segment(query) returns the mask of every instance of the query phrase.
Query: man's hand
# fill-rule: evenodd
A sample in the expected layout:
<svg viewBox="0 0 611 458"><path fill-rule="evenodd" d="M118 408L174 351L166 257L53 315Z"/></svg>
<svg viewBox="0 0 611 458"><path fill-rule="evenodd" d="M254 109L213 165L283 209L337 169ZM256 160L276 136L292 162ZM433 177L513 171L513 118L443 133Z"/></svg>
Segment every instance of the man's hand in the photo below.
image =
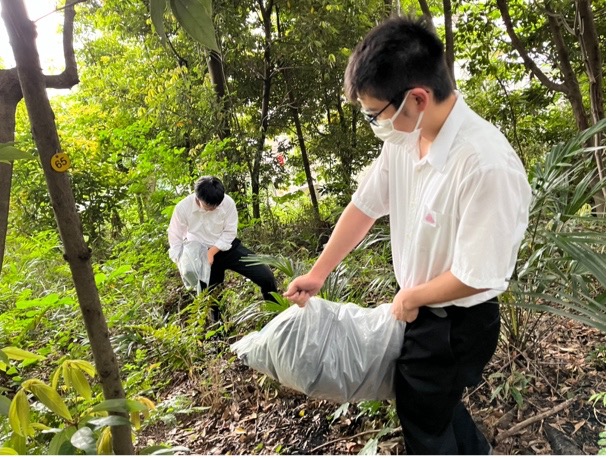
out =
<svg viewBox="0 0 611 458"><path fill-rule="evenodd" d="M392 304L391 311L397 320L404 321L410 323L416 320L417 316L418 316L420 304L414 302L410 289L401 289L394 298Z"/></svg>
<svg viewBox="0 0 611 458"><path fill-rule="evenodd" d="M220 251L218 247L214 246L213 246L209 248L207 254L207 259L209 264L212 265L214 261L214 256Z"/></svg>
<svg viewBox="0 0 611 458"><path fill-rule="evenodd" d="M310 298L318 293L324 284L324 280L314 276L310 272L308 274L298 277L290 283L287 290L284 294L284 297L295 303L301 307L303 307Z"/></svg>

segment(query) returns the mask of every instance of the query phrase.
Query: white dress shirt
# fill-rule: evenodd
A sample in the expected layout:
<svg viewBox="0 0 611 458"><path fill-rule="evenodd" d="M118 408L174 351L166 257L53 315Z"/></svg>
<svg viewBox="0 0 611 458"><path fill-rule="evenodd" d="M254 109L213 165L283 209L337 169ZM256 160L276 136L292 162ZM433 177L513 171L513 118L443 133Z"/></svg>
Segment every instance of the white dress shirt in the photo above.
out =
<svg viewBox="0 0 611 458"><path fill-rule="evenodd" d="M231 248L231 244L236 237L238 224L238 214L235 202L229 195L225 194L223 200L219 206L213 210L209 211L199 207L196 202L195 194L191 194L182 200L175 206L168 229L169 248L169 256L175 263L181 255L183 241L197 241L209 248L215 246L222 251L226 251Z"/></svg>
<svg viewBox="0 0 611 458"><path fill-rule="evenodd" d="M420 160L418 148L411 149L385 142L381 153L360 184L352 199L357 208L373 219L390 214L391 243L395 276L401 288L409 288L428 282L448 270L463 283L474 288L490 290L464 298L433 305L439 307L447 305L470 306L486 301L506 290L517 259L517 254L527 226L531 191L524 168L518 156L500 131L469 108L459 93L457 101L425 157Z"/></svg>

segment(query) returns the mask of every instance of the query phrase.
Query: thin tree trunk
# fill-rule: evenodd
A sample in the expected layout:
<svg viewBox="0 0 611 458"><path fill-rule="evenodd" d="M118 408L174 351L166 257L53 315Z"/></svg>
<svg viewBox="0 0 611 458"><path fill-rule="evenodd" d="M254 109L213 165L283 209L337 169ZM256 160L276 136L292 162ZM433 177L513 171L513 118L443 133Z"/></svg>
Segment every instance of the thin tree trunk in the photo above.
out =
<svg viewBox="0 0 611 458"><path fill-rule="evenodd" d="M317 222L320 222L320 212L315 188L308 155L299 114L294 95L291 89L289 89L288 96L290 107L296 131L304 168L306 179L315 217Z"/></svg>
<svg viewBox="0 0 611 458"><path fill-rule="evenodd" d="M223 140L231 136L231 130L229 121L231 110L229 100L226 96L227 89L222 57L218 52L210 49L207 61L209 75L215 91L217 99L222 107L222 124L219 130L219 138ZM237 177L231 174L225 174L223 177L223 182L226 188L229 193L237 193L239 190L239 185ZM240 163L239 152L232 148L225 152L231 163ZM241 207L241 202L237 204Z"/></svg>
<svg viewBox="0 0 611 458"><path fill-rule="evenodd" d="M258 4L260 8L262 17L265 37L264 50L264 60L263 85L261 107L261 119L260 134L255 153L251 175L253 218L260 218L260 204L259 200L260 188L260 171L265 141L269 125L269 109L271 92L273 65L271 58L271 14L273 7L273 0L270 0L266 7L263 0L258 0Z"/></svg>
<svg viewBox="0 0 611 458"><path fill-rule="evenodd" d="M14 142L15 120L16 105L22 97L21 89L19 83L16 69L0 70L0 143ZM12 184L12 180L13 160L6 163L0 162L0 274L2 269L8 228L8 217L10 205L10 195Z"/></svg>
<svg viewBox="0 0 611 458"><path fill-rule="evenodd" d="M577 35L584 60L589 83L590 103L590 110L593 125L605 117L604 98L602 92L603 79L602 68L602 59L596 27L590 1L586 0L575 0L576 10L577 10L575 31ZM606 178L606 170L604 156L600 149L596 149L594 152L598 173L595 180L595 186ZM595 212L603 215L606 211L606 191L604 185L595 197ZM602 132L593 139L592 146L597 147L602 144Z"/></svg>
<svg viewBox="0 0 611 458"><path fill-rule="evenodd" d="M23 97L16 68L6 70L0 70L0 143L12 142L14 138L16 106ZM73 45L74 5L85 0L75 0L65 7L64 16L63 45L65 68L61 74L45 76L45 87L50 88L67 89L78 83L78 77ZM10 207L10 195L12 184L12 176L13 164L0 163L0 273L2 269L8 228L8 215Z"/></svg>
<svg viewBox="0 0 611 458"><path fill-rule="evenodd" d="M53 156L61 150L59 139L55 125L53 112L46 93L45 79L40 66L40 61L35 42L36 34L34 24L28 19L23 0L0 0L4 20L10 40L34 138L45 175L53 209L65 251L64 257L69 263L81 310L89 338L96 366L106 399L118 399L125 397L119 374L119 368L109 338L109 333L102 309L93 274L90 249L86 246L68 174L54 171L51 165ZM134 453L131 437L131 425L112 427L113 447L116 454L129 455Z"/></svg>
<svg viewBox="0 0 611 458"><path fill-rule="evenodd" d="M443 0L444 16L445 42L445 54L446 62L454 88L456 88L456 83L455 79L454 66L455 57L454 48L454 39L452 25L452 13L451 0Z"/></svg>

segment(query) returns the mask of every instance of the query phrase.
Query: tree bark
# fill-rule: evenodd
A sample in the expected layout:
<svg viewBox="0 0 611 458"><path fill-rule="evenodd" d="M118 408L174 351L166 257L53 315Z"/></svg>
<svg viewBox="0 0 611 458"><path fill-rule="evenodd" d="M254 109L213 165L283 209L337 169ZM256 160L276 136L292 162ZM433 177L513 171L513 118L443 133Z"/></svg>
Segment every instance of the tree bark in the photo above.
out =
<svg viewBox="0 0 611 458"><path fill-rule="evenodd" d="M271 55L271 15L273 8L273 0L272 0L265 6L263 0L258 0L258 4L260 9L263 22L265 40L264 45L264 61L263 82L261 106L261 121L258 140L252 167L251 176L253 218L260 218L260 204L259 200L260 188L260 171L265 141L269 125L269 109L271 93L273 66Z"/></svg>
<svg viewBox="0 0 611 458"><path fill-rule="evenodd" d="M16 68L7 70L0 70L0 143L14 142L15 118L16 106L23 97ZM64 8L63 46L65 65L64 71L58 75L44 76L46 88L68 89L78 83L78 76L73 46L74 5L85 0L76 0ZM12 184L12 174L13 166L12 162L8 164L0 162L0 274L2 269L5 250L6 238L8 230L8 217L10 206L10 195Z"/></svg>
<svg viewBox="0 0 611 458"><path fill-rule="evenodd" d="M452 24L452 11L451 0L443 0L444 18L445 42L445 56L448 69L454 88L456 88L456 83L454 69L455 54L454 51L454 40Z"/></svg>
<svg viewBox="0 0 611 458"><path fill-rule="evenodd" d="M34 24L28 19L23 0L1 0L3 17L15 58L18 75L39 156L46 179L52 205L65 251L64 257L69 263L81 310L91 345L93 355L106 399L121 399L125 397L119 374L119 368L109 338L109 333L102 309L93 273L90 250L85 243L68 174L54 171L51 165L52 157L61 150L59 139L54 120L54 115L46 93L46 86L35 41L36 34ZM131 437L131 425L112 427L113 448L116 454L127 455L134 453Z"/></svg>
<svg viewBox="0 0 611 458"><path fill-rule="evenodd" d="M299 111L292 89L289 86L288 90L288 97L290 109L294 122L303 163L308 188L315 216L317 222L320 222L320 212L310 164L300 118ZM285 69L285 79L287 82L288 87L288 78Z"/></svg>
<svg viewBox="0 0 611 458"><path fill-rule="evenodd" d="M22 97L21 89L16 69L0 70L0 143L14 142L15 120L16 105ZM6 240L8 229L8 216L10 205L10 195L12 183L13 160L6 163L0 162L0 274L2 269Z"/></svg>
<svg viewBox="0 0 611 458"><path fill-rule="evenodd" d="M593 14L589 0L575 0L577 13L575 30L577 35L584 60L589 83L590 103L590 110L593 125L605 117L604 97L602 91L603 82L602 63L602 58ZM597 148L594 152L598 173L596 179L597 183L604 180L606 176L606 165L603 152ZM606 213L606 190L604 186L595 197L595 212L602 214ZM595 135L592 146L597 147L601 145L603 133Z"/></svg>

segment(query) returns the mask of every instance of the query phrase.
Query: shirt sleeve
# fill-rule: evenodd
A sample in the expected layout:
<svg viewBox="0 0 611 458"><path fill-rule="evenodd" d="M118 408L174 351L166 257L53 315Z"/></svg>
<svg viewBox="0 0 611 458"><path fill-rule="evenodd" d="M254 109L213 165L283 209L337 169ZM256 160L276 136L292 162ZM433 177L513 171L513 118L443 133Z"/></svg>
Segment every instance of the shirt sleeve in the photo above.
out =
<svg viewBox="0 0 611 458"><path fill-rule="evenodd" d="M470 287L505 290L515 266L518 251L528 223L528 215L531 196L530 186L525 176L517 171L498 167L478 169L466 178L460 187L459 196L460 202L459 221L454 258L452 263L451 272L461 281Z"/></svg>
<svg viewBox="0 0 611 458"><path fill-rule="evenodd" d="M238 215L237 208L234 201L226 196L224 200L227 200L227 207L223 229L223 231L218 240L213 244L222 251L226 251L230 249L233 241L237 237L238 219Z"/></svg>
<svg viewBox="0 0 611 458"><path fill-rule="evenodd" d="M388 155L385 145L382 151L362 180L352 198L352 203L366 215L372 218L377 219L389 213L389 178Z"/></svg>
<svg viewBox="0 0 611 458"><path fill-rule="evenodd" d="M182 251L183 243L187 233L188 227L186 219L178 204L174 209L168 229L168 239L170 247L168 253L171 260L176 263L180 257Z"/></svg>

